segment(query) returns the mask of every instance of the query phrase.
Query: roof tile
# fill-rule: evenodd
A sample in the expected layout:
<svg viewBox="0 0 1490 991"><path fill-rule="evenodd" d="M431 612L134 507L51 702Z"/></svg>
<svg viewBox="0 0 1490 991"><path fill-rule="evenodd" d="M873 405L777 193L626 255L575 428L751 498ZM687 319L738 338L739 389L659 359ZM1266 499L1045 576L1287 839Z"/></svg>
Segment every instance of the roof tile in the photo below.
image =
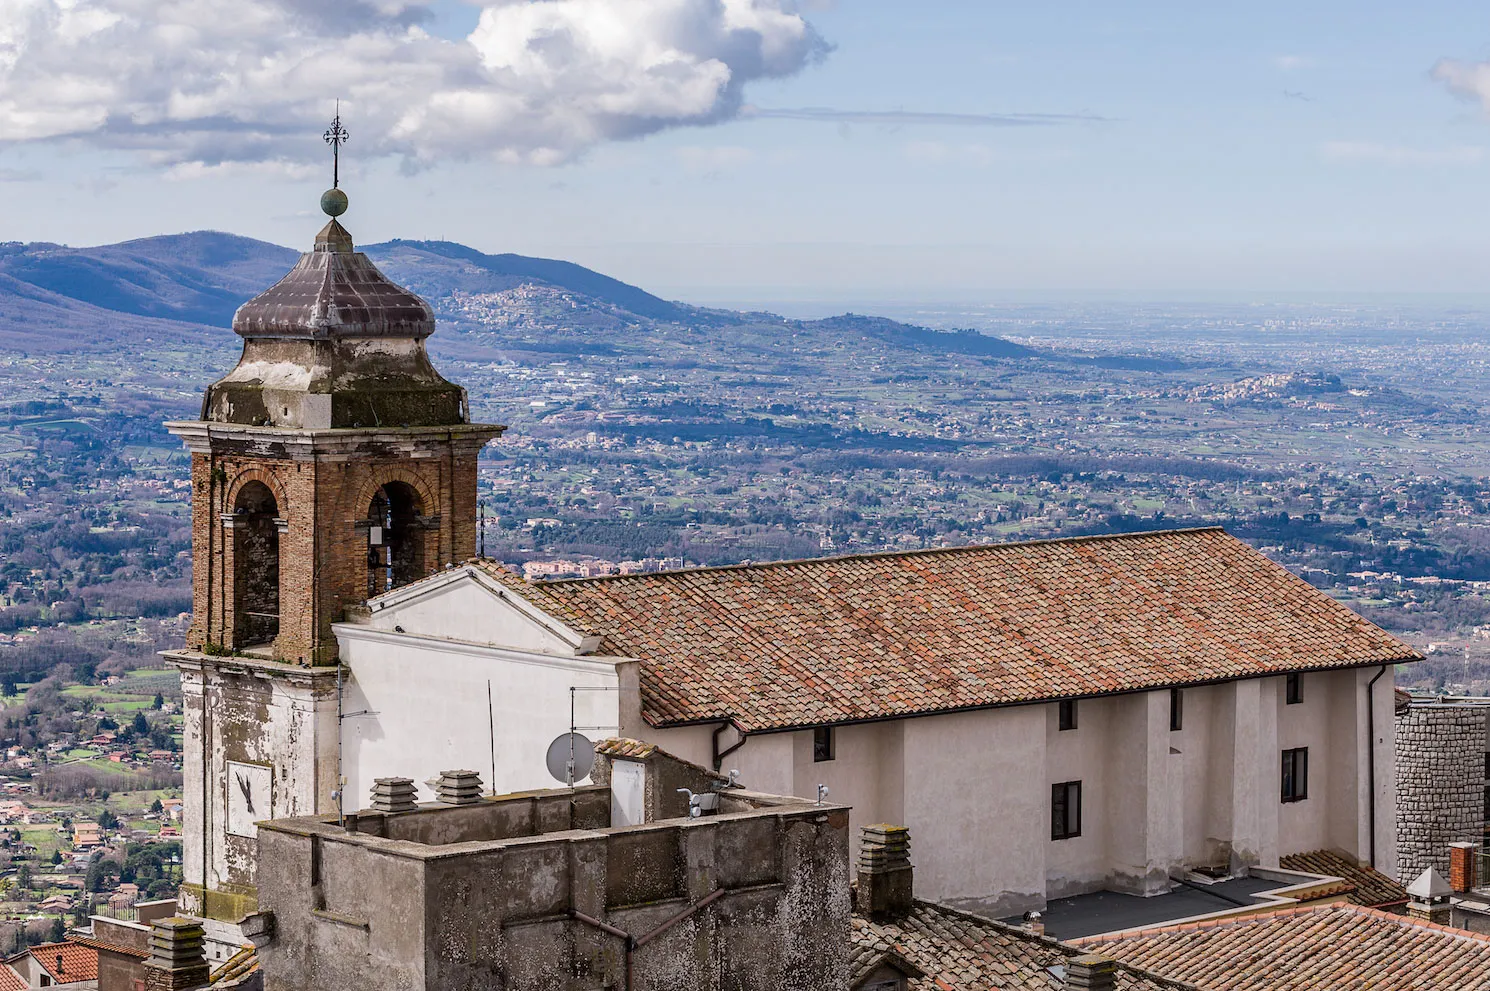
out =
<svg viewBox="0 0 1490 991"><path fill-rule="evenodd" d="M732 719L745 731L856 721L1233 679L1296 670L1335 668L1420 659L1420 654L1219 528L1017 543L528 584L487 561L477 563L538 606L602 641L604 652L640 659L643 715L656 726Z"/></svg>

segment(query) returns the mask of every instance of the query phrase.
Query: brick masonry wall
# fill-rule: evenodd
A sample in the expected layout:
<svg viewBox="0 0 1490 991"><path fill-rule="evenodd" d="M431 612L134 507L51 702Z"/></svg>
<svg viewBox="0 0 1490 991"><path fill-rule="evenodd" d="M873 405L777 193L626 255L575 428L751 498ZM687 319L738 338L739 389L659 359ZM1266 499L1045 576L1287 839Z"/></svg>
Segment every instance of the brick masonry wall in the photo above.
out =
<svg viewBox="0 0 1490 991"><path fill-rule="evenodd" d="M1399 881L1408 885L1431 865L1447 878L1450 867L1449 844L1479 835L1484 827L1483 791L1487 738L1485 706L1414 705L1396 719L1397 776L1396 781Z"/></svg>
<svg viewBox="0 0 1490 991"><path fill-rule="evenodd" d="M235 621L235 605L244 599L234 585L249 578L236 574L235 555L242 540L235 541L231 507L236 492L249 481L261 481L273 491L284 530L279 535L279 633L274 643L276 658L291 662L325 664L336 659L336 643L330 624L341 621L344 607L366 601L369 584L367 521L373 495L383 482L402 481L419 493L423 572L430 573L475 555L476 461L482 442L426 436L417 440L369 429L361 451L338 459L302 460L258 450L225 447L193 456L194 623L187 643L197 649L208 643L242 649L245 626Z"/></svg>

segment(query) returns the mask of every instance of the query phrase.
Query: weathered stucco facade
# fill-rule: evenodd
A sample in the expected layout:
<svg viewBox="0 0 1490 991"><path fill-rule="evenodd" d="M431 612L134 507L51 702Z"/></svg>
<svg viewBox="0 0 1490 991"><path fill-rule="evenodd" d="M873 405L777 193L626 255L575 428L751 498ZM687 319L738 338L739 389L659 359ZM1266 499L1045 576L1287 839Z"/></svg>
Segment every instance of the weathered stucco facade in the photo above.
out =
<svg viewBox="0 0 1490 991"><path fill-rule="evenodd" d="M613 797L606 786L583 786L396 813L364 811L344 830L328 817L274 821L260 828L262 910L273 915L273 936L259 951L268 991L320 991L324 989L479 991L844 991L850 915L847 808L730 789L718 790L718 814L612 825ZM648 775L665 756L634 762Z"/></svg>
<svg viewBox="0 0 1490 991"><path fill-rule="evenodd" d="M181 651L170 658L182 673L184 778L182 911L233 922L255 911L255 869L258 861L256 820L312 814L334 807L337 772L337 723L336 675L333 669L302 668L249 658L214 657Z"/></svg>
<svg viewBox="0 0 1490 991"><path fill-rule="evenodd" d="M852 808L852 829L878 822L904 823L917 838L917 886L923 897L998 916L1043 907L1047 899L1101 889L1149 894L1168 889L1179 867L1277 867L1279 857L1318 849L1340 850L1393 876L1396 872L1391 669L1369 694L1375 701L1374 744L1368 735L1367 684L1381 668L1304 674L1304 702L1287 705L1284 677L1251 679L1185 689L1182 729L1171 730L1168 690L1077 700L1077 728L1060 730L1058 702L837 727L831 760L815 761L812 729L752 736L724 760L752 788L791 794L814 794L819 783ZM739 742L732 732L715 741L712 727L655 729L624 707L631 696L622 688L622 734L649 740L689 760L709 762L715 749ZM1058 840L1051 837L1051 788L1069 780L1083 783L1081 836ZM1281 753L1293 748L1309 748L1309 797L1284 803L1280 790ZM1372 760L1375 764L1375 844L1370 836Z"/></svg>

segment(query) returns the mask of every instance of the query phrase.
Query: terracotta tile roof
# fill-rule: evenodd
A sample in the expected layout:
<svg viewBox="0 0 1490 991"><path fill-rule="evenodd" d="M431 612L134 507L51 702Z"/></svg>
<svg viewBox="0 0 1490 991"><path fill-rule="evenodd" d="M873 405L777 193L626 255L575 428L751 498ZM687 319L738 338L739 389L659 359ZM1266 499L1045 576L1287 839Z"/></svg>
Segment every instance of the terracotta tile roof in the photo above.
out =
<svg viewBox="0 0 1490 991"><path fill-rule="evenodd" d="M1284 672L1421 659L1413 650L1219 528L1056 540L529 584L484 561L480 565L544 610L589 635L602 636L602 652L641 660L642 713L653 726L731 719L746 731L842 722L1153 688Z"/></svg>
<svg viewBox="0 0 1490 991"><path fill-rule="evenodd" d="M1490 988L1490 936L1411 920L1404 916L1354 905L1288 909L1257 916L1178 925L1122 935L1093 937L1074 941L1090 951L1115 958L1165 976L1191 982L1203 991L1333 991L1368 988L1372 991L1411 991Z"/></svg>
<svg viewBox="0 0 1490 991"><path fill-rule="evenodd" d="M67 941L83 946L92 948L96 950L129 956L141 960L148 959L151 954L148 950L141 950L130 946L92 938L73 936Z"/></svg>
<svg viewBox="0 0 1490 991"><path fill-rule="evenodd" d="M251 943L245 945L210 973L209 987L229 986L258 971L260 966L256 947Z"/></svg>
<svg viewBox="0 0 1490 991"><path fill-rule="evenodd" d="M6 964L0 964L0 991L27 991L30 985L16 971Z"/></svg>
<svg viewBox="0 0 1490 991"><path fill-rule="evenodd" d="M98 950L71 940L57 943L41 944L30 947L31 956L59 983L70 983L98 979ZM57 965L60 956L61 966Z"/></svg>
<svg viewBox="0 0 1490 991"><path fill-rule="evenodd" d="M1283 869L1339 877L1349 884L1349 901L1367 907L1386 907L1404 904L1409 900L1405 888L1395 880L1368 866L1361 866L1353 859L1328 850L1321 850L1280 857L1280 865Z"/></svg>
<svg viewBox="0 0 1490 991"><path fill-rule="evenodd" d="M596 755L627 757L639 759L647 758L658 752L659 748L655 745L625 738L610 738L595 744Z"/></svg>
<svg viewBox="0 0 1490 991"><path fill-rule="evenodd" d="M1063 985L1048 969L1089 951L1072 945L930 902L917 901L909 914L892 922L874 922L856 914L852 919L849 986L869 975L868 971L886 953L893 952L926 974L907 983L915 991L1057 991ZM1117 991L1186 991L1190 987L1123 964L1118 970Z"/></svg>

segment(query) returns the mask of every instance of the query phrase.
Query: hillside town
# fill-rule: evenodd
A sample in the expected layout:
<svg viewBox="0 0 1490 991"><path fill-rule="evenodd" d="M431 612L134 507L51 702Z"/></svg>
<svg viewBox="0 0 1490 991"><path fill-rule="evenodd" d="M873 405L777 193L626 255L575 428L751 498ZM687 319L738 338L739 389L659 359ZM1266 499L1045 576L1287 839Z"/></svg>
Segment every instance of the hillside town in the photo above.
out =
<svg viewBox="0 0 1490 991"><path fill-rule="evenodd" d="M797 989L1179 988L1417 987L1427 967L1442 987L1478 987L1490 961L1490 861L1486 856L1490 707L1477 695L1412 692L1413 670L1458 645L1407 643L1345 599L1482 592L1478 579L1410 574L1368 539L1318 579L1286 543L1251 545L1216 523L863 551L824 532L800 559L714 566L675 555L508 558L490 545L564 527L565 517L486 515L482 448L504 446L506 426L478 422L424 351L437 323L429 305L375 268L339 221L348 198L335 188L322 199L328 223L289 275L237 310L243 358L206 391L199 417L166 424L191 455L190 611L113 642L99 627L90 663L7 677L3 792L13 935L0 977L12 987L159 988L696 988ZM305 363L338 351L341 374L322 397L259 378L261 356ZM38 623L10 651L67 651L69 642ZM400 357L370 376L365 339ZM1053 503L1077 478L1040 480Z"/></svg>
<svg viewBox="0 0 1490 991"><path fill-rule="evenodd" d="M1482 290L1490 65L1459 7L902 5L803 0L29 1L0 11L0 192L9 195L0 259L0 991L1490 991L1490 305Z"/></svg>

